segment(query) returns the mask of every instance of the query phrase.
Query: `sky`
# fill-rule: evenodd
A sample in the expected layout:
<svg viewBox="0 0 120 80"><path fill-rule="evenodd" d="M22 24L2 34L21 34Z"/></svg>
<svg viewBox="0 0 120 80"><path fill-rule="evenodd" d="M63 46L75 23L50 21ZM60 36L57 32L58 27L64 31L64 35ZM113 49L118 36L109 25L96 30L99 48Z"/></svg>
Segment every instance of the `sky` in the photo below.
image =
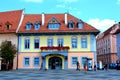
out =
<svg viewBox="0 0 120 80"><path fill-rule="evenodd" d="M68 13L80 19L96 28L102 32L103 32L113 25L114 24L119 22L120 20L120 0L1 0L0 5L0 12L15 10L17 10L24 9L24 13L27 14L40 14L44 12L46 14L52 13L54 14L59 13L63 13L63 14L67 12Z"/></svg>

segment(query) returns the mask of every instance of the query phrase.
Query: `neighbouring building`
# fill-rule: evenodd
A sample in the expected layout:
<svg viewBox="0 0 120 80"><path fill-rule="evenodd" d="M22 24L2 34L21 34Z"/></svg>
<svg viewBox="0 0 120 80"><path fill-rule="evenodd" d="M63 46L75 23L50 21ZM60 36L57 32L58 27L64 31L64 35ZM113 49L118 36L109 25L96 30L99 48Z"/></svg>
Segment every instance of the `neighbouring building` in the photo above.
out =
<svg viewBox="0 0 120 80"><path fill-rule="evenodd" d="M0 46L2 42L6 40L13 44L17 47L18 45L18 37L16 33L16 31L18 27L21 20L21 15L22 17L23 10L15 10L17 11L12 11L0 12ZM11 65L11 69L16 69L17 67L17 52L14 59L10 64Z"/></svg>
<svg viewBox="0 0 120 80"><path fill-rule="evenodd" d="M77 18L72 15L68 13L62 14L47 14L41 13L43 14L23 14L23 20L18 28L17 35L18 33L18 69L39 69L42 67L48 69L75 69L77 61L79 61L81 67L79 68L83 68L83 64L87 63L86 62L86 58L89 59L89 58L92 59L91 66L93 66L96 61L96 36L99 32L99 30Z"/></svg>
<svg viewBox="0 0 120 80"><path fill-rule="evenodd" d="M113 26L108 29L104 32L100 34L97 36L97 41L96 39L97 43L97 61L100 62L101 61L103 65L112 63L116 63L117 57L116 42L116 35L113 34L114 32L117 28L117 24L114 24Z"/></svg>
<svg viewBox="0 0 120 80"><path fill-rule="evenodd" d="M116 46L117 51L118 61L120 61L120 22L116 24L116 29L113 34L116 35L116 44L117 48Z"/></svg>

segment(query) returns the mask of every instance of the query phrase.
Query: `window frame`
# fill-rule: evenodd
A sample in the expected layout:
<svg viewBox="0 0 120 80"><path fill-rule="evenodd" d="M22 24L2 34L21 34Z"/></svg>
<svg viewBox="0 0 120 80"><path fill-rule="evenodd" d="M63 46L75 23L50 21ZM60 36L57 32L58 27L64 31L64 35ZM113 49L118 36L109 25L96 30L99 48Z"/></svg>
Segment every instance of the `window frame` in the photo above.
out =
<svg viewBox="0 0 120 80"><path fill-rule="evenodd" d="M40 66L40 57L36 56L37 57L33 57L33 66ZM38 63L37 61L38 64L35 63L35 59L38 58Z"/></svg>
<svg viewBox="0 0 120 80"><path fill-rule="evenodd" d="M72 56L71 59L71 66L76 66L78 60L78 56ZM76 62L73 63L73 58L76 58L77 59Z"/></svg>
<svg viewBox="0 0 120 80"><path fill-rule="evenodd" d="M30 66L30 61L30 57L24 57L23 64L24 62L24 66ZM28 58L28 62L29 64L26 64L26 58Z"/></svg>
<svg viewBox="0 0 120 80"><path fill-rule="evenodd" d="M25 38L24 41L24 49L30 49L30 39L29 38ZM27 44L27 48L26 46Z"/></svg>
<svg viewBox="0 0 120 80"><path fill-rule="evenodd" d="M53 46L53 38L48 38L47 41L47 46L51 46L49 47ZM49 45L50 43L50 39L51 41L51 45Z"/></svg>
<svg viewBox="0 0 120 80"><path fill-rule="evenodd" d="M40 39L39 38L35 38L34 41L34 49L39 49L40 47ZM35 43L37 39L38 41L38 48L36 48L36 44Z"/></svg>
<svg viewBox="0 0 120 80"><path fill-rule="evenodd" d="M71 40L71 47L74 49L78 48L78 41L77 37L72 37ZM73 44L77 45L75 46L77 47L73 47ZM74 41L74 42L73 43L73 41ZM76 42L75 43L75 41L76 41Z"/></svg>
<svg viewBox="0 0 120 80"><path fill-rule="evenodd" d="M81 38L81 48L88 48L88 40L86 36L85 38Z"/></svg>

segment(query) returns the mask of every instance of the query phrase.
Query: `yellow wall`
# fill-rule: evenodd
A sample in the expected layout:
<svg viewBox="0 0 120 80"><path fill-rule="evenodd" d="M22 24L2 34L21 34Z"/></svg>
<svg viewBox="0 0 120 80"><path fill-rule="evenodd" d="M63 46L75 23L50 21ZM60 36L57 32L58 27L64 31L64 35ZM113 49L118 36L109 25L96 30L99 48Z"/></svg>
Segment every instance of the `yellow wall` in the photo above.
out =
<svg viewBox="0 0 120 80"><path fill-rule="evenodd" d="M40 49L34 49L34 40L35 38L39 38L40 40L40 47L45 46L47 46L47 39L50 37L54 38L53 39L53 42L54 46L57 46L57 39L60 38L64 38L64 46L69 46L70 48L69 52L70 51L76 51L74 52L84 51L90 51L90 35L86 35L87 37L88 42L87 40L88 46L88 48L81 48L81 43L80 45L81 41L80 42L81 38L81 35L76 36L78 40L78 48L73 49L72 47L71 49L71 41L72 35L66 36L68 35L65 36L21 36L21 42L20 46L21 44L20 50L21 48L20 52L40 52ZM26 50L25 48L24 50L24 39L27 38L25 37L30 38L30 49Z"/></svg>

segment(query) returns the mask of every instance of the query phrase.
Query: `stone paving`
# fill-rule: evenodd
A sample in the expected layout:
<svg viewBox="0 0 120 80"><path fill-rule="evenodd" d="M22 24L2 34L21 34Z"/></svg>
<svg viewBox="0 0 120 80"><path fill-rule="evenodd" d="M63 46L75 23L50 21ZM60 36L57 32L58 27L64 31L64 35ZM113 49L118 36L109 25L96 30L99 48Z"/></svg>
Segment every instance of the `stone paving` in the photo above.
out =
<svg viewBox="0 0 120 80"><path fill-rule="evenodd" d="M92 71L88 71L85 73L82 69L81 71L71 70L46 70L48 71L40 70L14 70L12 71L0 71L0 80L120 80L120 70L111 70L106 71L104 70Z"/></svg>

